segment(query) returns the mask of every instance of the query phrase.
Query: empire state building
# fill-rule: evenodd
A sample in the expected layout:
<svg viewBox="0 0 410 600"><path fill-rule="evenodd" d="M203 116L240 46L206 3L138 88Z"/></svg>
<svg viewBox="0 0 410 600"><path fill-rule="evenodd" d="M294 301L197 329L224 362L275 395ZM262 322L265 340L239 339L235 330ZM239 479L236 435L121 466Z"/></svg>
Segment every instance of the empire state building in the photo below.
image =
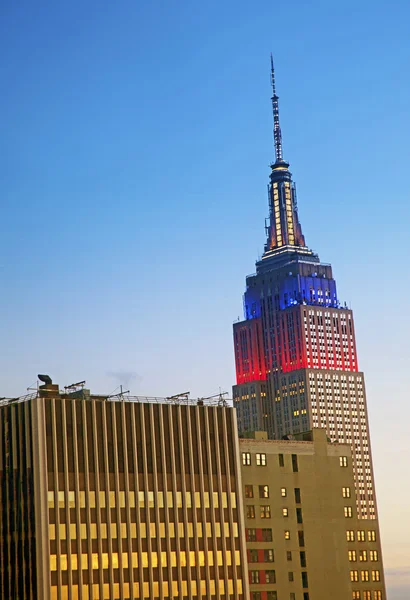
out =
<svg viewBox="0 0 410 600"><path fill-rule="evenodd" d="M275 156L268 185L269 215L266 225L266 242L263 256L256 264L256 273L247 277L244 298L244 320L234 323L234 348L237 380L233 393L241 436L256 430L266 430L271 439L281 439L285 436L310 430L315 427L325 428L331 441L351 444L358 514L363 519L377 519L364 375L359 369L356 347L353 312L339 300L331 265L322 262L306 243L298 216L296 190L288 163L283 157L278 98L276 91L273 61L271 69Z"/></svg>

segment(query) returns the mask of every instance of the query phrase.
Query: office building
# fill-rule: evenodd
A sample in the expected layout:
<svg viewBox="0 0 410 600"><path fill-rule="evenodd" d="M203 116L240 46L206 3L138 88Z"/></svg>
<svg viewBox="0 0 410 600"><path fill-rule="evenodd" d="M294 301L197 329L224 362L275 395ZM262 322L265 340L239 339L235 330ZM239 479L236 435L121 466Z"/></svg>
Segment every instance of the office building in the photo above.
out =
<svg viewBox="0 0 410 600"><path fill-rule="evenodd" d="M240 446L250 590L250 600L385 600L380 541L376 520L358 518L355 498L351 448L346 444L330 443L323 429L316 428L311 432L300 435L297 440L269 440L264 432L255 432L252 439L240 439Z"/></svg>
<svg viewBox="0 0 410 600"><path fill-rule="evenodd" d="M0 589L3 600L65 600L218 599L247 600L246 560L236 415L233 408L172 400L121 399L90 395L83 389L62 391L46 377L46 383L33 395L0 403L0 532Z"/></svg>

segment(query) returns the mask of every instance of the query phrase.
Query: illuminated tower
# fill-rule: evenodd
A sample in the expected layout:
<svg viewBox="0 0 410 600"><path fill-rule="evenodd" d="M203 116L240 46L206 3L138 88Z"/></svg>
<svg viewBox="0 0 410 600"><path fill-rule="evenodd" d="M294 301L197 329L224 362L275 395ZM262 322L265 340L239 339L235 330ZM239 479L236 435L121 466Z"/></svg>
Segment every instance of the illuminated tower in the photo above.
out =
<svg viewBox="0 0 410 600"><path fill-rule="evenodd" d="M287 162L283 158L278 99L276 92L273 60L271 72L273 94L272 99L274 123L275 161L271 166L270 182L268 186L269 218L266 227L267 239L263 256L256 264L256 273L247 277L244 299L244 320L234 324L234 344L237 383L233 391L240 433L264 429L272 439L280 439L287 434L298 433L317 427L325 428L330 439L351 444L356 488L358 514L362 518L376 519L376 509L364 380L363 373L358 370L353 314L338 298L331 266L324 263L306 246L298 216L295 185Z"/></svg>

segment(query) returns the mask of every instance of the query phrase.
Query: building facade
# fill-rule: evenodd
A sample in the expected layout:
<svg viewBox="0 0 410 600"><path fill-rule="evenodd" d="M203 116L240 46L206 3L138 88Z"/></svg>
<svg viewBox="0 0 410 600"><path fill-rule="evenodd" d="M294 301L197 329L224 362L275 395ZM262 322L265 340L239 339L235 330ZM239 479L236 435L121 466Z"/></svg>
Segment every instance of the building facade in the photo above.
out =
<svg viewBox="0 0 410 600"><path fill-rule="evenodd" d="M250 593L251 600L379 600L385 599L380 541L376 520L359 520L355 500L351 449L349 445L328 442L325 430L317 428L301 437L299 441L268 440L266 433L256 432L253 439L241 439L242 481L244 502Z"/></svg>
<svg viewBox="0 0 410 600"><path fill-rule="evenodd" d="M272 62L272 74L275 153L276 159L272 165L268 189L269 203L269 221L266 227L267 239L263 256L256 264L256 273L247 277L244 299L244 320L234 324L233 331L237 382L233 389L234 402L237 409L239 430L241 435L249 431L266 430L271 439L280 439L287 434L295 434L316 427L325 428L331 440L351 444L358 514L361 519L377 519L377 512L366 401L364 375L359 369L356 346L353 313L339 298L331 266L321 262L318 256L307 247L298 216L296 188L287 162L283 158L278 102Z"/></svg>
<svg viewBox="0 0 410 600"><path fill-rule="evenodd" d="M238 443L235 410L229 407L192 404L120 401L100 396L60 393L57 385L45 384L36 395L0 405L0 472L1 484L0 507L0 589L3 600L60 600L221 599L248 600L248 591Z"/></svg>

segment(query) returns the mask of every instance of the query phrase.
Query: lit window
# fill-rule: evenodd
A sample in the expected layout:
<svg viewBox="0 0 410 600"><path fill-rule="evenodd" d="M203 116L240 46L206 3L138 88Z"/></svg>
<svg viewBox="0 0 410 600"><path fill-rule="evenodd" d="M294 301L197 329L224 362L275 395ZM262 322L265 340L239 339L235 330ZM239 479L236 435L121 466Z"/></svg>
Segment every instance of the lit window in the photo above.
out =
<svg viewBox="0 0 410 600"><path fill-rule="evenodd" d="M269 498L269 486L267 485L261 485L263 486L259 486L259 497L262 498Z"/></svg>
<svg viewBox="0 0 410 600"><path fill-rule="evenodd" d="M380 580L380 571L378 570L372 570L372 581L377 582L381 581Z"/></svg>
<svg viewBox="0 0 410 600"><path fill-rule="evenodd" d="M353 530L350 530L346 531L346 538L348 542L354 542L355 540L355 535Z"/></svg>
<svg viewBox="0 0 410 600"><path fill-rule="evenodd" d="M367 551L365 550L360 550L359 555L359 560L362 562L366 562L367 560Z"/></svg>
<svg viewBox="0 0 410 600"><path fill-rule="evenodd" d="M358 571L356 570L351 570L350 573L350 579L352 582L356 582L359 581Z"/></svg>
<svg viewBox="0 0 410 600"><path fill-rule="evenodd" d="M377 561L378 561L378 552L375 550L371 550L369 551L370 561L374 562Z"/></svg>
<svg viewBox="0 0 410 600"><path fill-rule="evenodd" d="M266 583L272 583L270 584L276 583L276 578L275 571L273 570L267 570L266 572L265 570Z"/></svg>
<svg viewBox="0 0 410 600"><path fill-rule="evenodd" d="M282 513L284 517L288 517L288 508L283 508L282 511Z"/></svg>
<svg viewBox="0 0 410 600"><path fill-rule="evenodd" d="M374 591L373 594L373 600L382 600L382 592L380 591Z"/></svg>
<svg viewBox="0 0 410 600"><path fill-rule="evenodd" d="M282 497L286 497L287 496L287 492L286 488L281 488L281 495Z"/></svg>
<svg viewBox="0 0 410 600"><path fill-rule="evenodd" d="M365 531L361 530L357 531L357 540L360 542L364 542L365 540Z"/></svg>
<svg viewBox="0 0 410 600"><path fill-rule="evenodd" d="M375 542L376 540L376 532L373 530L369 531L368 532L368 541L372 541Z"/></svg>
<svg viewBox="0 0 410 600"><path fill-rule="evenodd" d="M348 465L348 460L346 456L340 456L339 459L341 468L342 467L347 467Z"/></svg>
<svg viewBox="0 0 410 600"><path fill-rule="evenodd" d="M349 507L344 507L344 516L347 518L352 518L353 514L352 513L352 507L348 506Z"/></svg>
<svg viewBox="0 0 410 600"><path fill-rule="evenodd" d="M259 466L266 466L266 454L258 453L256 455L256 465Z"/></svg>
<svg viewBox="0 0 410 600"><path fill-rule="evenodd" d="M248 505L246 508L246 517L250 519L256 518L255 517L255 507L252 505Z"/></svg>
<svg viewBox="0 0 410 600"><path fill-rule="evenodd" d="M351 496L351 492L350 487L343 487L342 490L342 494L344 498L350 498Z"/></svg>
<svg viewBox="0 0 410 600"><path fill-rule="evenodd" d="M353 591L352 594L352 600L361 600L361 596L360 591Z"/></svg>
<svg viewBox="0 0 410 600"><path fill-rule="evenodd" d="M257 584L260 582L259 571L253 570L251 571L250 572L250 583L253 584Z"/></svg>
<svg viewBox="0 0 410 600"><path fill-rule="evenodd" d="M369 571L365 570L362 570L361 573L361 581L364 582L368 582L369 580Z"/></svg>
<svg viewBox="0 0 410 600"><path fill-rule="evenodd" d="M251 464L251 454L248 452L243 452L242 455L242 464L245 466L250 466Z"/></svg>
<svg viewBox="0 0 410 600"><path fill-rule="evenodd" d="M349 550L348 553L348 557L350 562L356 562L357 558L356 555L356 551L354 550Z"/></svg>
<svg viewBox="0 0 410 600"><path fill-rule="evenodd" d="M268 505L263 505L265 506L260 506L260 517L265 519L270 518L271 518L270 506Z"/></svg>
<svg viewBox="0 0 410 600"><path fill-rule="evenodd" d="M284 533L285 540L290 540L290 532L289 530L285 530Z"/></svg>

